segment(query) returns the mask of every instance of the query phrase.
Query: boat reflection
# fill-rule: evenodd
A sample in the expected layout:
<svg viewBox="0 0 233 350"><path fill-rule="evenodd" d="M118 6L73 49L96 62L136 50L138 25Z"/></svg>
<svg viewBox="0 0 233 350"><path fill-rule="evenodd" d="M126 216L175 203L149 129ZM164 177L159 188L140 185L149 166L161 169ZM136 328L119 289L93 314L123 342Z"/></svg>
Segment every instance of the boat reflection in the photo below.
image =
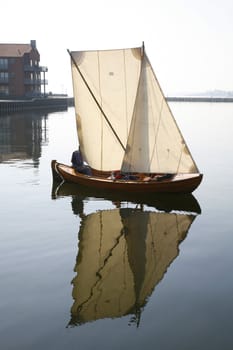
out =
<svg viewBox="0 0 233 350"><path fill-rule="evenodd" d="M52 189L52 199L62 198L67 196L71 198L71 205L74 214L80 217L80 227L78 237L78 252L74 270L76 274L72 282L73 287L72 296L74 301L71 310L71 316L68 327L72 327L106 318L117 318L125 316L130 316L129 324L139 326L141 313L157 284L161 281L170 265L179 253L179 245L185 239L190 228L197 215L202 212L199 204L193 195L176 195L140 196L140 198L123 194L95 192L86 188L66 183L58 184L54 183ZM86 215L84 206L90 201L102 199L111 200L110 210L102 210Z"/></svg>
<svg viewBox="0 0 233 350"><path fill-rule="evenodd" d="M78 253L75 268L76 275L72 282L73 287L72 296L74 301L71 310L71 316L68 327L78 326L90 322L106 318L117 318L129 315L129 324L139 326L141 314L157 284L162 280L169 266L179 253L179 245L186 237L189 229L196 216L189 213L171 213L159 212L148 207L144 209L143 205L131 207L123 207L99 211L86 215L82 211L82 201L73 195L72 207L74 212L81 216L79 235Z"/></svg>
<svg viewBox="0 0 233 350"><path fill-rule="evenodd" d="M86 188L82 186L75 184L65 183L67 182L60 183L54 182L52 188L52 192L51 196L53 200L61 197L72 196L75 202L76 201L94 199L102 199L109 200L113 202L123 203L124 202L131 202L137 204L144 204L148 206L156 207L158 209L166 212L177 211L183 211L192 212L197 214L201 214L201 209L199 204L195 197L191 194L160 194L154 195L146 194L135 195L132 193L106 192Z"/></svg>

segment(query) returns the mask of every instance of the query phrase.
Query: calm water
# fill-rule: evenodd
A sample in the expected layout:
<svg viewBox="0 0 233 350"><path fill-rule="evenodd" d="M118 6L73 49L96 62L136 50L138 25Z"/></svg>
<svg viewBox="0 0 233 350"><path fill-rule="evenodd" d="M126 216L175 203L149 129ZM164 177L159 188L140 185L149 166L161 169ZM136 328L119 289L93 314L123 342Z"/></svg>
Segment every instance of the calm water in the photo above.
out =
<svg viewBox="0 0 233 350"><path fill-rule="evenodd" d="M4 350L23 349L173 349L220 349L229 350L233 348L233 280L232 276L233 258L232 250L233 242L232 202L233 194L233 144L232 140L233 124L233 104L172 103L171 107L200 170L204 175L203 182L188 201L161 202L157 200L140 206L136 203L89 197L84 193L76 193L72 187L53 188L50 167L51 158L69 164L72 151L77 147L74 111L71 107L67 112L52 113L47 115L34 113L0 117L0 177L1 181L0 288L0 348Z"/></svg>

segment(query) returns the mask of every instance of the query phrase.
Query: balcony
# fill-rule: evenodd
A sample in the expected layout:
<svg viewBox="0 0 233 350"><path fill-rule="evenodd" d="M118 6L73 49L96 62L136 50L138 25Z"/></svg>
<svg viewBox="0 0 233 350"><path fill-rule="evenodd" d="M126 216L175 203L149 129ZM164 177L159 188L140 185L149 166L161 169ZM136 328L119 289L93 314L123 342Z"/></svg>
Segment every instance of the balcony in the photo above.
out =
<svg viewBox="0 0 233 350"><path fill-rule="evenodd" d="M46 85L48 84L48 80L42 79L24 79L24 84L27 85Z"/></svg>
<svg viewBox="0 0 233 350"><path fill-rule="evenodd" d="M27 72L36 72L38 73L43 72L47 72L48 70L48 68L47 67L32 65L34 66L29 65L25 65L24 67L24 71Z"/></svg>
<svg viewBox="0 0 233 350"><path fill-rule="evenodd" d="M41 68L41 72L45 72L43 73L48 72L48 68L44 66L39 67Z"/></svg>

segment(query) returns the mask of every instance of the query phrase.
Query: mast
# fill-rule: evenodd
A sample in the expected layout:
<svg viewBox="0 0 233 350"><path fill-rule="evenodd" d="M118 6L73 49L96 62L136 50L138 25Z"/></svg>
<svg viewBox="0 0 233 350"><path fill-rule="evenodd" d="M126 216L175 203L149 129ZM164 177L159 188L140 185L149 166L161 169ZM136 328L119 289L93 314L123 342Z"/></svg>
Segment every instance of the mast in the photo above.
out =
<svg viewBox="0 0 233 350"><path fill-rule="evenodd" d="M143 40L141 50L142 56L143 56L145 52L145 47L144 42Z"/></svg>

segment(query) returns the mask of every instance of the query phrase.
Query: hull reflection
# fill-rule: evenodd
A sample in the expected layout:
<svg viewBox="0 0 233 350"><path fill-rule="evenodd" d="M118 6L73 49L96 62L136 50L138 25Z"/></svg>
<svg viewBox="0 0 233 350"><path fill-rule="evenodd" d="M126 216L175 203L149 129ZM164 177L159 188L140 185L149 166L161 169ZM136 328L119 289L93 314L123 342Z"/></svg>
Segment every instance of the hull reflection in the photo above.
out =
<svg viewBox="0 0 233 350"><path fill-rule="evenodd" d="M82 217L79 235L79 240L77 260L75 267L76 277L72 280L73 288L72 295L74 300L71 310L71 318L68 326L75 326L106 318L118 318L123 316L130 315L130 322L139 326L141 313L157 284L161 281L169 266L179 253L179 244L184 240L195 217L189 214L165 213L140 209L128 208L120 208L116 209L99 211Z"/></svg>
<svg viewBox="0 0 233 350"><path fill-rule="evenodd" d="M191 194L148 194L143 195L143 194L138 195L122 193L115 193L100 191L94 191L75 184L65 183L59 184L54 181L52 188L52 199L56 199L62 197L68 196L72 196L75 201L90 199L100 198L104 199L109 200L116 203L131 202L137 204L143 204L154 207L158 209L166 212L177 211L183 211L192 212L197 214L201 214L201 209L199 204L195 197Z"/></svg>

